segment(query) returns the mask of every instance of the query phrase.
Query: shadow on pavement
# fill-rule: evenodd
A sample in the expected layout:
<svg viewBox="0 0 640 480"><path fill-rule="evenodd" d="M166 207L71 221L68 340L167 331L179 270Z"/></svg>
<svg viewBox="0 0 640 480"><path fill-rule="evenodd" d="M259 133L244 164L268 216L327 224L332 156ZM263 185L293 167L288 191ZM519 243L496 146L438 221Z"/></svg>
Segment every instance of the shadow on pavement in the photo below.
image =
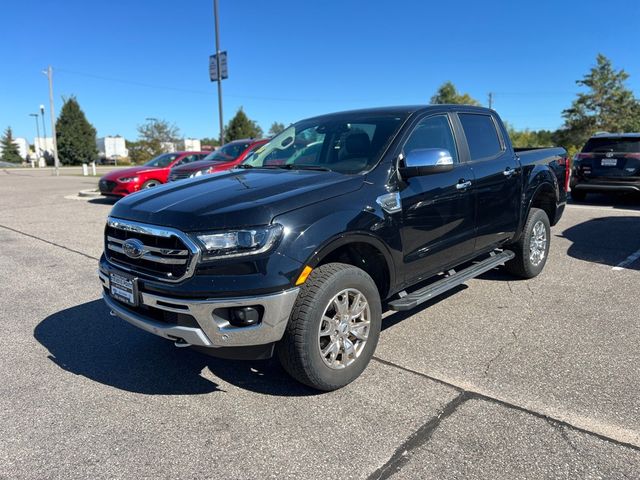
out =
<svg viewBox="0 0 640 480"><path fill-rule="evenodd" d="M188 349L178 349L170 342L142 331L111 315L102 300L95 300L56 313L44 319L34 330L34 336L49 352L49 359L65 370L103 384L123 390L150 395L188 395L221 392L218 384L204 377L201 373L206 367L216 377L244 389L270 395L283 396L305 396L319 393L298 383L289 377L275 360L263 361L235 361L216 359Z"/></svg>
<svg viewBox="0 0 640 480"><path fill-rule="evenodd" d="M578 202L572 199L567 202L571 205L598 206L606 206L616 208L625 209L640 210L640 195L636 194L608 194L610 195L595 193L589 193L584 201Z"/></svg>
<svg viewBox="0 0 640 480"><path fill-rule="evenodd" d="M89 200L88 199L88 203L102 205L113 205L121 198L109 197L96 197L98 198L93 198Z"/></svg>
<svg viewBox="0 0 640 480"><path fill-rule="evenodd" d="M411 317L420 313L424 310L468 288L466 284L462 284L426 302L411 310L395 312L389 310L387 305L383 303L383 315L386 313L391 313L388 315L383 317L382 322L381 331L388 329Z"/></svg>
<svg viewBox="0 0 640 480"><path fill-rule="evenodd" d="M592 219L564 230L560 236L573 242L566 253L572 257L590 262L603 264L611 266L616 266L630 255L636 252L640 246L640 217L628 216L611 216ZM625 266L625 268L639 270L640 266L640 259Z"/></svg>

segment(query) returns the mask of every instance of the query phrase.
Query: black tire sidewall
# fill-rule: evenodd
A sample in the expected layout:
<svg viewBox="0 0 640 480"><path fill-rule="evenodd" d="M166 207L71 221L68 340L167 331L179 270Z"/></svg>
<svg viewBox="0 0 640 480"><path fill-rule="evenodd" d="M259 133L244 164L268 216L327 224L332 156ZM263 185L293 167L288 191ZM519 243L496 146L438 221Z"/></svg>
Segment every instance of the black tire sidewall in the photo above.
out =
<svg viewBox="0 0 640 480"><path fill-rule="evenodd" d="M305 321L309 322L304 334L304 344L308 347L307 356L308 364L317 379L323 384L330 388L346 385L359 376L364 370L372 357L378 342L381 325L381 303L375 283L365 272L355 267L351 267L335 273L326 281L313 300L313 305ZM362 352L355 362L343 369L332 369L325 364L320 353L318 342L318 333L322 316L331 299L341 291L348 288L358 289L367 299L370 310L370 326L368 339Z"/></svg>
<svg viewBox="0 0 640 480"><path fill-rule="evenodd" d="M522 251L521 253L525 272L527 277L530 278L537 276L543 270L547 260L550 249L550 239L551 229L549 220L544 210L538 209L531 209L531 211L523 233ZM543 223L546 235L546 242L544 258L537 266L532 264L530 258L530 241L534 226L540 221Z"/></svg>
<svg viewBox="0 0 640 480"><path fill-rule="evenodd" d="M156 180L148 180L142 184L142 189L153 188L162 184L160 182ZM154 184L153 187L148 184Z"/></svg>

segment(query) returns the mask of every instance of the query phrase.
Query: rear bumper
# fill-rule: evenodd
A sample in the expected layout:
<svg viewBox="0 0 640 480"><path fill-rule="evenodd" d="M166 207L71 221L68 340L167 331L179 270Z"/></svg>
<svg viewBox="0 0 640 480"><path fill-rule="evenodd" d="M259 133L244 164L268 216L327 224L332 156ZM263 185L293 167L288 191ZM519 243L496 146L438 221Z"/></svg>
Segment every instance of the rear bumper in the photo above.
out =
<svg viewBox="0 0 640 480"><path fill-rule="evenodd" d="M640 184L631 182L627 183L622 182L618 183L594 183L591 182L587 183L577 183L571 186L572 190L587 192L640 192Z"/></svg>
<svg viewBox="0 0 640 480"><path fill-rule="evenodd" d="M164 323L149 317L111 298L107 292L109 288L109 277L100 271L99 276L104 287L103 298L113 314L137 327L154 334L176 342L180 346L187 346L191 345L210 348L229 347L244 347L269 344L280 340L286 328L290 314L300 289L295 288L272 294L259 296L197 300L159 296L144 292L139 293L140 305L177 314L191 315L198 326L190 327ZM262 320L258 325L243 327L233 327L220 313L229 308L257 305L263 308Z"/></svg>

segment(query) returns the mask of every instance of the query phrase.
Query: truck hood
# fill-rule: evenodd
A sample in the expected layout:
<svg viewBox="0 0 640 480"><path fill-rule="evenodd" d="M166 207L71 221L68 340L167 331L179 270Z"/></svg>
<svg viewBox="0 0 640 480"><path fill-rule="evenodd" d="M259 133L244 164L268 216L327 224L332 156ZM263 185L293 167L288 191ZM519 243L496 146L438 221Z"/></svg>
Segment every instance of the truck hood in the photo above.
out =
<svg viewBox="0 0 640 480"><path fill-rule="evenodd" d="M360 175L345 175L333 172L301 170L292 171L275 169L241 170L236 169L178 182L173 182L129 195L116 203L110 216L145 223L172 227L185 231L199 231L253 226L269 224L274 217L285 212L357 190L363 185L364 177Z"/></svg>

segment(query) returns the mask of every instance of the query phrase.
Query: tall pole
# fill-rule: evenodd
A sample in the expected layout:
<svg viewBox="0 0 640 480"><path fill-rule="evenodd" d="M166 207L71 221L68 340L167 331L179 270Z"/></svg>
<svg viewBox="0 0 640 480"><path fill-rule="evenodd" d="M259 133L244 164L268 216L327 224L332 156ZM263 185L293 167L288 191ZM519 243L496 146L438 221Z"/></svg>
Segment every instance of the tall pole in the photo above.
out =
<svg viewBox="0 0 640 480"><path fill-rule="evenodd" d="M216 49L217 76L218 100L220 130L220 145L224 145L224 129L223 116L222 93L222 85L221 70L219 40L218 8L218 0L214 0L215 35Z"/></svg>
<svg viewBox="0 0 640 480"><path fill-rule="evenodd" d="M35 149L36 161L39 161L39 153L38 153L40 141L39 127L38 120L38 114L36 113L31 113L33 114L29 114L29 115L34 117L36 125L37 137L36 137L38 145L34 145Z"/></svg>
<svg viewBox="0 0 640 480"><path fill-rule="evenodd" d="M46 145L46 138L47 136L46 131L46 127L44 115L45 109L44 105L40 105L40 110L43 128L43 135L45 139L45 147Z"/></svg>
<svg viewBox="0 0 640 480"><path fill-rule="evenodd" d="M50 115L51 119L52 141L54 159L55 175L58 176L59 174L59 161L57 148L57 144L55 124L54 104L53 89L53 70L51 66L48 66L46 73L48 78L49 86Z"/></svg>
<svg viewBox="0 0 640 480"><path fill-rule="evenodd" d="M489 92L488 97L488 105L490 109L492 108L493 100L493 93L491 92Z"/></svg>

